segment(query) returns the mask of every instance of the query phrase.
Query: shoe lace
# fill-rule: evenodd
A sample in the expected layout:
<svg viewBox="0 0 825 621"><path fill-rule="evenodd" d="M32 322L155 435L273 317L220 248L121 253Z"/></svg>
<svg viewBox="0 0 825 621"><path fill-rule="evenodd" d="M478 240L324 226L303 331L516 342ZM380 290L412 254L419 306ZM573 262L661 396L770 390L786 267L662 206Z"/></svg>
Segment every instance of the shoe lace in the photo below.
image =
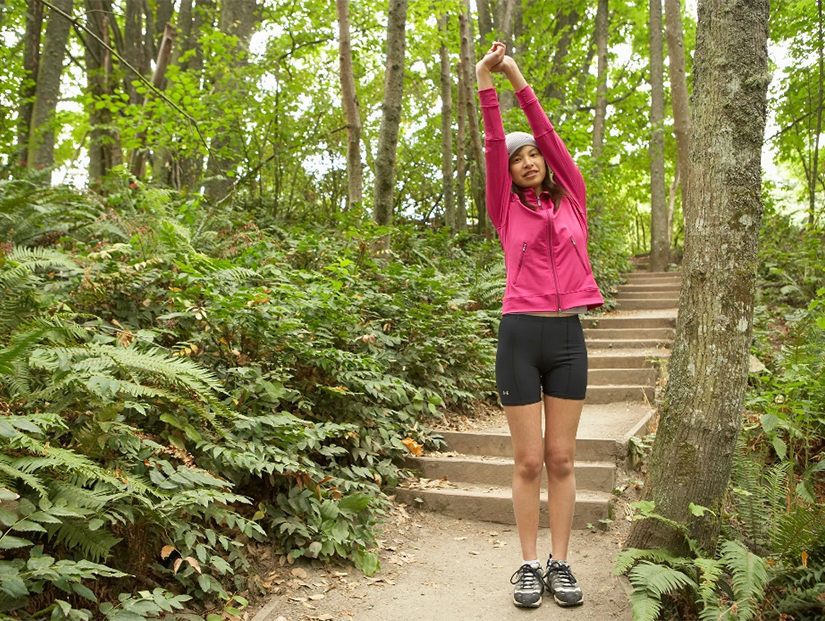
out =
<svg viewBox="0 0 825 621"><path fill-rule="evenodd" d="M524 564L510 577L511 584L520 584L522 588L529 590L538 587L541 592L545 591L541 573L541 569L528 564Z"/></svg>
<svg viewBox="0 0 825 621"><path fill-rule="evenodd" d="M549 579L551 574L553 575L552 579L559 581L563 587L573 587L577 584L568 565L555 561L549 564L547 571L548 577Z"/></svg>

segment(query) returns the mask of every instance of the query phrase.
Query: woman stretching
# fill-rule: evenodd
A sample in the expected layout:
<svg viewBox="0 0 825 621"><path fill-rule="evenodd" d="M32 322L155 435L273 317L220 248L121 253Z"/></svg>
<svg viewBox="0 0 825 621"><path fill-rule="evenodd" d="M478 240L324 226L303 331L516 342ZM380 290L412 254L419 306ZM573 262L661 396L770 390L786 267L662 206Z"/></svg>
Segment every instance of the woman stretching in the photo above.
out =
<svg viewBox="0 0 825 621"><path fill-rule="evenodd" d="M546 587L560 607L582 604L583 594L566 560L576 498L574 467L576 435L587 386L587 352L578 314L604 304L590 267L587 249L586 193L583 177L504 45L496 42L476 67L484 124L487 173L486 198L488 213L500 237L506 265L506 282L496 361L497 385L510 430L514 454L513 502L523 561L513 576L515 606L538 607ZM510 82L533 133L515 132L505 135L491 73L503 73ZM543 573L537 550L542 470L546 467L548 478L548 500L551 535L551 553ZM542 411L545 431L542 438Z"/></svg>

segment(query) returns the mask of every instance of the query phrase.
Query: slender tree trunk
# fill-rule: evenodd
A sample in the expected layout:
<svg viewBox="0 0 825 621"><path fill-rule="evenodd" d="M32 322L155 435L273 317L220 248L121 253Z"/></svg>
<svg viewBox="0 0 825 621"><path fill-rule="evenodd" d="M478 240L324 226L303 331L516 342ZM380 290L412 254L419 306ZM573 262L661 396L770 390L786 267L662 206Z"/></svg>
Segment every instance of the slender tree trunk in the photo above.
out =
<svg viewBox="0 0 825 621"><path fill-rule="evenodd" d="M466 148L466 95L467 89L464 83L466 79L465 74L460 61L457 68L458 80L457 136L456 167L457 206L456 211L456 230L462 232L467 230L466 187L466 171L467 167Z"/></svg>
<svg viewBox="0 0 825 621"><path fill-rule="evenodd" d="M485 52L489 48L492 43L493 24L492 19L492 13L489 0L477 0L477 16L481 45Z"/></svg>
<svg viewBox="0 0 825 621"><path fill-rule="evenodd" d="M174 27L167 23L164 32L164 36L159 47L158 56L155 66L155 71L152 80L152 84L154 88L159 90L165 78L165 74L172 54L172 49L176 35L176 31ZM146 152L144 143L146 136L146 131L142 130L135 136L139 146L132 151L130 169L133 176L140 179L144 173L143 165L145 160ZM151 95L148 93L144 101L144 106L150 101Z"/></svg>
<svg viewBox="0 0 825 621"><path fill-rule="evenodd" d="M686 75L683 35L680 0L664 0L665 10L666 33L669 61L669 73L674 124L674 131L677 147L677 176L680 180L683 210L686 203L686 191L689 179L690 129L691 124L689 99ZM669 225L668 231L673 231Z"/></svg>
<svg viewBox="0 0 825 621"><path fill-rule="evenodd" d="M664 169L664 108L662 0L650 0L650 64L651 86L651 106L650 119L652 132L650 146L651 168L651 240L650 271L656 272L666 270L669 260L669 235L667 229L667 215L666 192Z"/></svg>
<svg viewBox="0 0 825 621"><path fill-rule="evenodd" d="M479 232L483 232L486 239L491 239L493 230L484 200L483 192L486 182L485 164L480 127L476 103L476 98L473 92L475 83L472 70L475 64L469 0L464 0L464 10L459 13L459 25L461 46L460 50L461 60L460 67L464 72L465 101L467 118L467 132L469 133L473 156L475 175L472 186L476 190L473 194L474 202L478 216L478 222Z"/></svg>
<svg viewBox="0 0 825 621"><path fill-rule="evenodd" d="M62 73L71 23L62 13L72 15L73 0L54 0L53 5L57 10L50 10L43 49L38 71L37 86L29 137L27 162L29 167L44 169L52 167L54 163L55 129L54 124L56 108L59 100Z"/></svg>
<svg viewBox="0 0 825 621"><path fill-rule="evenodd" d="M594 215L598 215L603 210L603 200L600 179L603 169L603 154L607 104L607 61L609 22L609 0L598 0L595 22L595 30L597 62L597 83L592 148L594 192L591 189L590 210Z"/></svg>
<svg viewBox="0 0 825 621"><path fill-rule="evenodd" d="M403 86L406 34L407 0L389 0L386 57L386 72L381 120L375 165L374 206L374 221L380 225L390 225L393 217L394 184L398 137L403 99Z"/></svg>
<svg viewBox="0 0 825 621"><path fill-rule="evenodd" d="M495 27L500 35L500 40L505 44L509 54L514 54L513 38L515 18L517 14L520 16L520 9L517 13L517 0L498 0L495 13ZM499 94L499 100L502 115L506 115L515 105L515 94L508 90L502 90Z"/></svg>
<svg viewBox="0 0 825 621"><path fill-rule="evenodd" d="M234 189L234 172L241 160L243 133L235 116L226 113L222 119L222 126L215 132L210 145L210 155L207 167L210 179L205 185L206 194L212 202L218 203L227 198ZM224 34L237 37L238 45L228 73L217 81L213 90L228 98L245 96L245 87L231 69L246 66L248 48L260 10L257 0L234 0L222 4L219 27Z"/></svg>
<svg viewBox="0 0 825 621"><path fill-rule="evenodd" d="M816 187L819 174L819 168L818 159L823 117L823 88L825 88L825 59L823 55L823 17L822 0L817 0L817 42L818 64L818 90L816 102L816 128L814 134L814 139L809 194L808 225L812 230L816 222Z"/></svg>
<svg viewBox="0 0 825 621"><path fill-rule="evenodd" d="M676 338L670 364L669 380L663 400L645 493L659 514L687 527L690 536L710 554L714 553L733 456L740 429L747 378L756 272L758 237L762 216L760 163L766 112L766 92L770 77L767 53L769 0L699 0L694 73L693 120L690 181L687 197L690 204L685 216L685 252ZM686 551L685 540L680 533L658 520L648 519L634 522L626 546ZM703 516L691 515L690 503L710 508Z"/></svg>
<svg viewBox="0 0 825 621"><path fill-rule="evenodd" d="M441 41L440 49L441 81L441 100L442 104L441 115L442 161L442 175L444 202L444 215L445 225L455 231L456 225L455 204L453 188L452 107L452 91L453 87L451 71L451 65L447 43L448 30L448 16L445 12L439 16L438 24Z"/></svg>
<svg viewBox="0 0 825 621"><path fill-rule="evenodd" d="M44 6L40 0L28 0L27 6L26 29L24 38L23 78L21 82L20 97L21 102L18 113L17 132L17 159L21 164L26 165L29 137L31 127L40 57L40 48Z"/></svg>
<svg viewBox="0 0 825 621"><path fill-rule="evenodd" d="M88 169L90 184L94 186L114 167L122 164L122 158L119 134L113 126L111 111L105 106L98 109L95 103L112 94L112 77L113 65L111 52L103 44L110 45L109 28L110 17L101 0L86 0L86 26L94 36L86 37L85 56L86 62L87 88L91 101L88 108L89 122L91 127L88 151L89 163Z"/></svg>
<svg viewBox="0 0 825 621"><path fill-rule="evenodd" d="M565 13L559 10L556 14L553 24L554 35L560 35L558 42L553 51L553 57L551 61L551 69L549 73L548 82L543 94L546 100L554 99L564 104L565 98L565 91L561 85L569 78L565 69L565 64L574 32L579 20L579 14L575 10Z"/></svg>
<svg viewBox="0 0 825 621"><path fill-rule="evenodd" d="M339 27L339 56L340 76L342 92L342 101L347 124L347 167L348 189L348 208L352 209L363 201L363 171L361 157L361 133L362 129L355 85L350 31L349 8L349 0L337 0L337 11Z"/></svg>
<svg viewBox="0 0 825 621"><path fill-rule="evenodd" d="M124 58L131 67L139 70L143 64L143 57L142 16L142 0L126 0L124 31ZM137 104L141 102L143 98L138 95L135 83L139 77L128 67L124 67L125 81L125 89L129 96L130 103Z"/></svg>

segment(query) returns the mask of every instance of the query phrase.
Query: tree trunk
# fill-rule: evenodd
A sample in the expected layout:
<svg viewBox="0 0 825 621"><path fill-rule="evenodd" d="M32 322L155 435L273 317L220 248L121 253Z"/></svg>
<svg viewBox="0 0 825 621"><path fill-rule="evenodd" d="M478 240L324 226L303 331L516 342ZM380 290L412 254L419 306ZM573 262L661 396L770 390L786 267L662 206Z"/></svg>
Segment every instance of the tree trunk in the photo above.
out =
<svg viewBox="0 0 825 621"><path fill-rule="evenodd" d="M448 24L448 17L446 13L439 15L438 25L441 38L440 53L441 79L441 100L442 104L441 115L442 161L442 175L444 202L444 215L445 225L455 231L456 227L455 202L453 188L452 107L452 87L451 64L449 54L449 49L446 42L449 33Z"/></svg>
<svg viewBox="0 0 825 621"><path fill-rule="evenodd" d="M21 164L26 165L29 137L31 126L39 65L44 4L38 0L28 0L27 7L26 28L24 44L23 74L21 82L20 105L18 114L17 131L17 159Z"/></svg>
<svg viewBox="0 0 825 621"><path fill-rule="evenodd" d="M492 43L492 34L493 30L492 15L489 0L477 0L477 17L479 30L479 34L482 48L486 51Z"/></svg>
<svg viewBox="0 0 825 621"><path fill-rule="evenodd" d="M554 51L548 78L548 83L543 94L546 99L554 99L564 104L565 98L565 91L559 84L569 79L565 70L565 61L568 56L568 52L574 30L579 20L578 11L572 10L567 13L557 11L553 24L554 35L561 35Z"/></svg>
<svg viewBox="0 0 825 621"><path fill-rule="evenodd" d="M717 540L732 460L740 429L747 378L756 271L758 238L762 214L760 162L766 111L766 92L770 77L767 54L769 0L700 0L695 54L691 167L685 223L685 253L676 338L670 364L669 380L660 411L661 417L654 444L645 496L655 502L655 512L687 527L690 536L712 555ZM634 522L626 546L686 551L684 536L659 520L647 519ZM713 510L700 517L691 514L690 502Z"/></svg>
<svg viewBox="0 0 825 621"><path fill-rule="evenodd" d="M650 0L650 55L651 109L650 113L651 129L650 155L651 161L651 248L649 269L653 272L665 271L669 261L669 233L667 229L667 215L666 192L664 169L664 127L663 43L662 0Z"/></svg>
<svg viewBox="0 0 825 621"><path fill-rule="evenodd" d="M176 35L176 29L168 23L164 30L164 35L160 45L152 79L152 84L155 89L159 90L164 82L166 70L171 59L172 49ZM144 163L146 152L144 143L146 136L146 130L142 130L134 137L139 146L132 151L130 169L132 175L137 178L141 178L144 173ZM151 92L144 98L144 107L151 99Z"/></svg>
<svg viewBox="0 0 825 621"><path fill-rule="evenodd" d="M70 20L61 13L72 15L73 0L54 0L53 4L56 9L51 9L49 14L42 54L39 65L36 92L29 137L27 162L29 167L41 169L51 168L54 163L55 129L54 125L55 113L59 98L63 66L71 24Z"/></svg>
<svg viewBox="0 0 825 621"><path fill-rule="evenodd" d="M355 85L350 32L349 9L349 0L337 0L337 11L339 27L339 56L340 76L342 92L342 102L347 124L347 167L348 189L348 208L352 209L363 201L363 171L361 157L361 136L362 128Z"/></svg>
<svg viewBox="0 0 825 621"><path fill-rule="evenodd" d="M466 187L466 170L467 166L466 149L466 88L464 83L466 79L460 60L457 69L458 79L457 137L456 164L456 184L457 192L456 227L457 231L462 232L467 230Z"/></svg>
<svg viewBox="0 0 825 621"><path fill-rule="evenodd" d="M224 34L236 37L238 41L234 59L226 74L215 83L214 92L222 95L227 98L244 98L246 89L233 73L232 69L244 66L247 61L246 55L260 9L256 0L234 0L222 3L219 27ZM210 154L207 166L208 173L211 178L205 185L205 193L213 203L218 203L226 199L234 189L234 173L241 159L243 132L237 124L237 118L230 114L226 114L219 129L215 132L210 145Z"/></svg>
<svg viewBox="0 0 825 621"><path fill-rule="evenodd" d="M143 15L142 8L142 0L126 0L124 32L124 58L129 66L139 71L142 66L144 50L143 46L142 19ZM137 94L135 83L139 77L128 66L124 68L125 89L129 96L129 103L138 105L143 99Z"/></svg>
<svg viewBox="0 0 825 621"><path fill-rule="evenodd" d="M386 226L391 224L393 216L394 182L397 146L403 99L403 83L404 71L407 0L389 0L386 55L386 71L382 112L375 165L374 206L374 219L377 224Z"/></svg>
<svg viewBox="0 0 825 621"><path fill-rule="evenodd" d="M105 9L102 0L86 0L86 26L93 36L86 37L85 56L86 63L87 89L91 100L88 109L89 121L91 129L88 151L89 163L88 167L89 181L92 186L97 185L112 168L122 163L122 159L119 135L112 122L112 114L108 107L97 108L94 103L112 94L112 78L113 66L111 53L103 44L110 45L109 28L110 15Z"/></svg>
<svg viewBox="0 0 825 621"><path fill-rule="evenodd" d="M516 4L516 0L498 0L495 13L495 27L500 36L499 40L505 43L508 54L515 54L513 42L514 24L517 13ZM499 94L499 102L502 115L506 115L515 105L515 95L509 90L502 90ZM520 16L520 9L517 14Z"/></svg>
<svg viewBox="0 0 825 621"><path fill-rule="evenodd" d="M476 98L473 92L475 82L472 76L475 63L469 0L464 0L464 7L459 16L459 26L461 47L460 52L461 60L460 67L464 73L464 96L467 118L467 132L469 133L473 156L475 175L471 186L478 191L473 193L474 202L478 216L478 230L484 234L486 239L491 239L493 228L488 215L483 195L486 179L485 163L478 115L476 105Z"/></svg>
<svg viewBox="0 0 825 621"><path fill-rule="evenodd" d="M609 23L609 5L608 0L598 0L595 22L595 32L597 56L597 81L595 111L593 127L592 155L593 165L592 175L594 183L592 184L595 189L590 200L590 211L596 216L603 210L603 202L600 179L603 168L603 154L607 104L607 62Z"/></svg>
<svg viewBox="0 0 825 621"><path fill-rule="evenodd" d="M669 73L674 124L674 131L677 147L677 164L678 172L677 176L680 180L683 210L686 203L686 193L689 177L690 137L690 107L686 76L684 47L680 0L664 0L665 10L666 33L669 61Z"/></svg>
<svg viewBox="0 0 825 621"><path fill-rule="evenodd" d="M819 177L819 166L818 162L820 139L822 131L823 113L823 89L825 85L825 59L823 55L823 19L822 0L817 0L817 43L818 65L818 85L816 101L816 128L814 132L809 193L808 228L813 229L816 222L816 188Z"/></svg>

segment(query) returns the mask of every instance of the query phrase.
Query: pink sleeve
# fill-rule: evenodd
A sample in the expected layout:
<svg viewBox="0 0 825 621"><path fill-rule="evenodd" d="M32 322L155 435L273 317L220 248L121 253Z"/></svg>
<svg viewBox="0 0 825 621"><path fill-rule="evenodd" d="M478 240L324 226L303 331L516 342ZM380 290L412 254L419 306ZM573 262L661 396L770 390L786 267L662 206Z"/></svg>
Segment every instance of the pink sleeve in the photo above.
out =
<svg viewBox="0 0 825 621"><path fill-rule="evenodd" d="M505 142L505 137L499 105L495 89L491 88L478 91L484 125L485 152L486 172L486 199L488 212L492 223L498 231L505 224L510 197L512 182L509 171L509 164Z"/></svg>
<svg viewBox="0 0 825 621"><path fill-rule="evenodd" d="M563 142L556 132L529 85L516 93L520 105L526 116L537 144L548 165L553 172L555 181L570 193L573 203L584 216L586 212L586 189L583 177Z"/></svg>

